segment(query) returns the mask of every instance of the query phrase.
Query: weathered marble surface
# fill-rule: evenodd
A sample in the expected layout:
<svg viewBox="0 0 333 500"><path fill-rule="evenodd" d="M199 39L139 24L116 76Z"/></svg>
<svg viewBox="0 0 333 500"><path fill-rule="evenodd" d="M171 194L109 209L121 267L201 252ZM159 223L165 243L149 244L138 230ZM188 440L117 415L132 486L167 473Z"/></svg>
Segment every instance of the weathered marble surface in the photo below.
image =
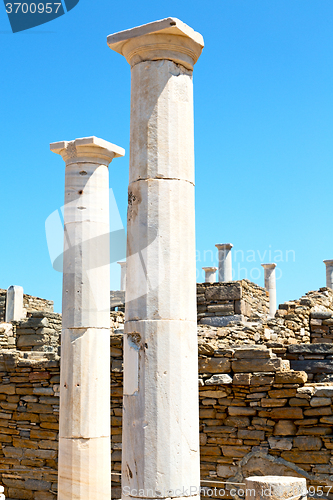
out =
<svg viewBox="0 0 333 500"><path fill-rule="evenodd" d="M195 240L193 99L192 69L201 52L203 45L202 37L177 19L169 18L109 36L108 41L110 48L124 55L131 66L131 121L129 199L127 229L127 270L124 375L124 400L122 482L123 491L144 490L144 498L169 497L182 498L184 488L196 487L196 498L200 492L197 366Z"/></svg>
<svg viewBox="0 0 333 500"><path fill-rule="evenodd" d="M65 177L64 234L63 277L63 313L62 318L60 400L58 494L58 500L109 500L111 495L110 482L111 467L109 450L110 434L110 348L109 335L110 321L109 180L108 166L114 157L125 155L123 149L95 137L88 137L69 142L51 143L51 151L61 155L66 164Z"/></svg>

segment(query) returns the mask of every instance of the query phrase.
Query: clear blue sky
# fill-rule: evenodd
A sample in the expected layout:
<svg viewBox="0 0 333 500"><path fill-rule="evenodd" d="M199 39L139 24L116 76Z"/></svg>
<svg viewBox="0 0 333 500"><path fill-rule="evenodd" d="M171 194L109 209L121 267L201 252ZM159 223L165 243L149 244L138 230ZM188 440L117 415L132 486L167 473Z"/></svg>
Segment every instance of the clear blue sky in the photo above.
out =
<svg viewBox="0 0 333 500"><path fill-rule="evenodd" d="M11 34L4 6L0 4L1 118L0 148L1 152L1 251L0 288L22 284L26 293L54 300L57 312L61 310L61 275L52 268L47 249L44 226L46 218L63 204L64 180L64 162L48 150L50 142L95 135L126 148L126 156L111 163L110 180L123 223L126 223L129 145L130 95L130 69L125 59L108 48L105 40L108 34L169 16L177 17L204 35L205 48L194 70L196 179L196 211L198 268L218 263L214 254L212 262L210 252L216 243L232 242L238 252L235 264L236 278L248 277L263 285L263 274L259 275L260 263L276 258L282 275L278 282L278 301L283 302L325 285L325 267L322 261L333 257L332 235L333 117L333 0L232 0L145 2L94 1L80 0L79 4L69 13L49 23L22 33ZM112 267L111 288L119 289L120 271L116 263Z"/></svg>

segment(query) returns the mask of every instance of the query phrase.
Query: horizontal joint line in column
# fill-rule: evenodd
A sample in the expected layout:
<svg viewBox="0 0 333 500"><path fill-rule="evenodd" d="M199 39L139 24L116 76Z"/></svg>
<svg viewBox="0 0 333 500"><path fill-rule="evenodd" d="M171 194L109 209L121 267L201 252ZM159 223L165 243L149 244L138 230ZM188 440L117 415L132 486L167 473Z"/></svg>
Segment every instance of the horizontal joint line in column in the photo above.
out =
<svg viewBox="0 0 333 500"><path fill-rule="evenodd" d="M150 178L137 179L133 181L130 182L130 184L132 184L136 182L147 181L151 180L160 181L166 180L167 181L177 181L186 182L194 186L195 186L195 183L186 179L176 178L157 177L148 177Z"/></svg>
<svg viewBox="0 0 333 500"><path fill-rule="evenodd" d="M94 329L110 331L110 327L106 327L92 326L75 326L73 327L68 327L62 328L62 331L69 330L75 330L90 329Z"/></svg>
<svg viewBox="0 0 333 500"><path fill-rule="evenodd" d="M59 436L59 439L74 440L88 440L105 438L109 438L111 437L110 433L109 435L105 435L92 437L84 437L80 436L76 437L65 437Z"/></svg>
<svg viewBox="0 0 333 500"><path fill-rule="evenodd" d="M148 319L133 319L125 320L125 323L144 322L162 322L160 321L169 322L184 322L197 324L197 320L195 319L191 320L185 319L166 319L168 318L162 319L164 318L156 319L152 319L146 318Z"/></svg>

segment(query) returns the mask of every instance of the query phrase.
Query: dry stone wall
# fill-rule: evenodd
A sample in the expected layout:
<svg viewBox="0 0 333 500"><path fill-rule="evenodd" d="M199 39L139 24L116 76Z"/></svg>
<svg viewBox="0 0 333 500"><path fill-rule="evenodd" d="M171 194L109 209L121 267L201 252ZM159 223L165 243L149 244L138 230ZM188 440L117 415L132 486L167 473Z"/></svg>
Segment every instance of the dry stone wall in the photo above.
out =
<svg viewBox="0 0 333 500"><path fill-rule="evenodd" d="M198 284L198 302L204 297L205 314L202 318L212 318L223 312L230 318L239 314L241 319L234 318L227 326L215 327L200 324L198 328L201 462L201 475L205 486L216 481L227 487L227 481L242 482L245 476L256 474L293 475L305 477L311 485L333 485L333 354L333 347L330 341L330 322L333 312L333 292L325 288L282 305L274 319L267 320L268 300L265 290L243 280L229 284ZM61 315L35 310L24 320L10 324L0 323L0 456L2 473L0 483L5 485L7 498L50 500L57 495L57 453L59 398L59 350L61 331ZM111 404L112 498L120 498L123 364L122 332L125 313L113 310L110 315L111 339ZM322 344L317 339L325 339Z"/></svg>
<svg viewBox="0 0 333 500"><path fill-rule="evenodd" d="M203 283L197 284L197 315L198 323L218 327L226 326L231 322L236 322L253 319L263 318L267 315L269 304L267 292L261 287L247 280L236 281L223 283Z"/></svg>
<svg viewBox="0 0 333 500"><path fill-rule="evenodd" d="M11 351L5 352L1 351L0 356L0 439L1 446L0 455L1 472L0 477L0 483L4 485L6 498L21 499L54 500L57 490L57 464L60 366L59 368L59 357L53 353L25 352Z"/></svg>
<svg viewBox="0 0 333 500"><path fill-rule="evenodd" d="M38 351L57 352L60 345L61 331L62 326L61 319L61 315L59 314L48 312L38 311L32 313L26 320L15 322L16 328L16 345L18 350L23 351Z"/></svg>
<svg viewBox="0 0 333 500"><path fill-rule="evenodd" d="M0 322L4 322L5 320L6 301L6 290L0 289Z"/></svg>
<svg viewBox="0 0 333 500"><path fill-rule="evenodd" d="M203 486L215 486L217 481L228 490L227 481L242 483L245 477L252 475L287 475L307 478L308 485L333 487L333 385L309 383L305 371L292 371L289 367L290 360L281 358L265 346L226 346L218 348L207 341L199 346L200 441L201 445L201 476ZM111 433L113 498L120 498L122 397L122 336L119 332L111 337L112 355L111 392L111 404L112 426ZM285 348L285 357L295 354ZM232 498L227 492L225 498ZM292 348L302 348L293 344Z"/></svg>
<svg viewBox="0 0 333 500"><path fill-rule="evenodd" d="M35 311L41 311L48 312L52 313L54 309L54 305L53 301L51 301L37 297L31 296L24 293L23 300L23 304L27 317L31 313ZM6 301L6 296L7 290L0 289L0 323L5 321Z"/></svg>

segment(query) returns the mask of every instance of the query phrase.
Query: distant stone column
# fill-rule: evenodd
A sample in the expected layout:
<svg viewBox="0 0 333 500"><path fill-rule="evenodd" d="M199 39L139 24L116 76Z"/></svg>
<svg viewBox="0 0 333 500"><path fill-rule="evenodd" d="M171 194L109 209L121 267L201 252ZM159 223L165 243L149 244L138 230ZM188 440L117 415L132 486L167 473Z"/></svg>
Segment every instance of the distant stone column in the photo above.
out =
<svg viewBox="0 0 333 500"><path fill-rule="evenodd" d="M123 291L127 290L126 289L126 272L127 266L126 262L117 262L121 267L121 278L120 282L121 282L120 286L120 290Z"/></svg>
<svg viewBox="0 0 333 500"><path fill-rule="evenodd" d="M261 264L264 269L265 278L265 288L269 293L269 317L275 317L277 305L276 300L276 276L275 271L276 265L274 262L269 264Z"/></svg>
<svg viewBox="0 0 333 500"><path fill-rule="evenodd" d="M123 149L95 137L88 137L69 142L51 143L51 151L61 155L66 164L65 175L64 232L62 324L61 353L59 451L58 482L58 500L110 500L110 362L110 297L109 212L109 177L108 166L114 157L125 155Z"/></svg>
<svg viewBox="0 0 333 500"><path fill-rule="evenodd" d="M326 267L326 287L332 289L333 289L333 260L324 260L324 263Z"/></svg>
<svg viewBox="0 0 333 500"><path fill-rule="evenodd" d="M192 71L203 47L202 36L177 19L169 18L108 36L108 46L125 57L131 66L131 119L129 200L127 226L127 268L130 278L127 282L124 347L124 398L122 460L122 484L124 500L135 497L135 491L141 491L144 499L187 497L198 499L200 492L200 482L197 359L194 170L193 97Z"/></svg>
<svg viewBox="0 0 333 500"><path fill-rule="evenodd" d="M217 244L215 245L218 249L219 268L218 277L218 282L225 282L232 281L232 255L231 250L233 247L233 245L229 243L225 244Z"/></svg>
<svg viewBox="0 0 333 500"><path fill-rule="evenodd" d="M6 298L6 306L5 321L8 322L14 321L18 321L24 318L25 316L23 302L23 288L20 286L10 286L7 291Z"/></svg>
<svg viewBox="0 0 333 500"><path fill-rule="evenodd" d="M204 267L202 268L205 272L205 282L208 283L215 283L216 281L216 272L218 268L216 267Z"/></svg>
<svg viewBox="0 0 333 500"><path fill-rule="evenodd" d="M303 478L280 476L261 476L257 477L250 477L245 479L245 500L286 500L290 499L297 500L307 500L307 492L306 479Z"/></svg>

